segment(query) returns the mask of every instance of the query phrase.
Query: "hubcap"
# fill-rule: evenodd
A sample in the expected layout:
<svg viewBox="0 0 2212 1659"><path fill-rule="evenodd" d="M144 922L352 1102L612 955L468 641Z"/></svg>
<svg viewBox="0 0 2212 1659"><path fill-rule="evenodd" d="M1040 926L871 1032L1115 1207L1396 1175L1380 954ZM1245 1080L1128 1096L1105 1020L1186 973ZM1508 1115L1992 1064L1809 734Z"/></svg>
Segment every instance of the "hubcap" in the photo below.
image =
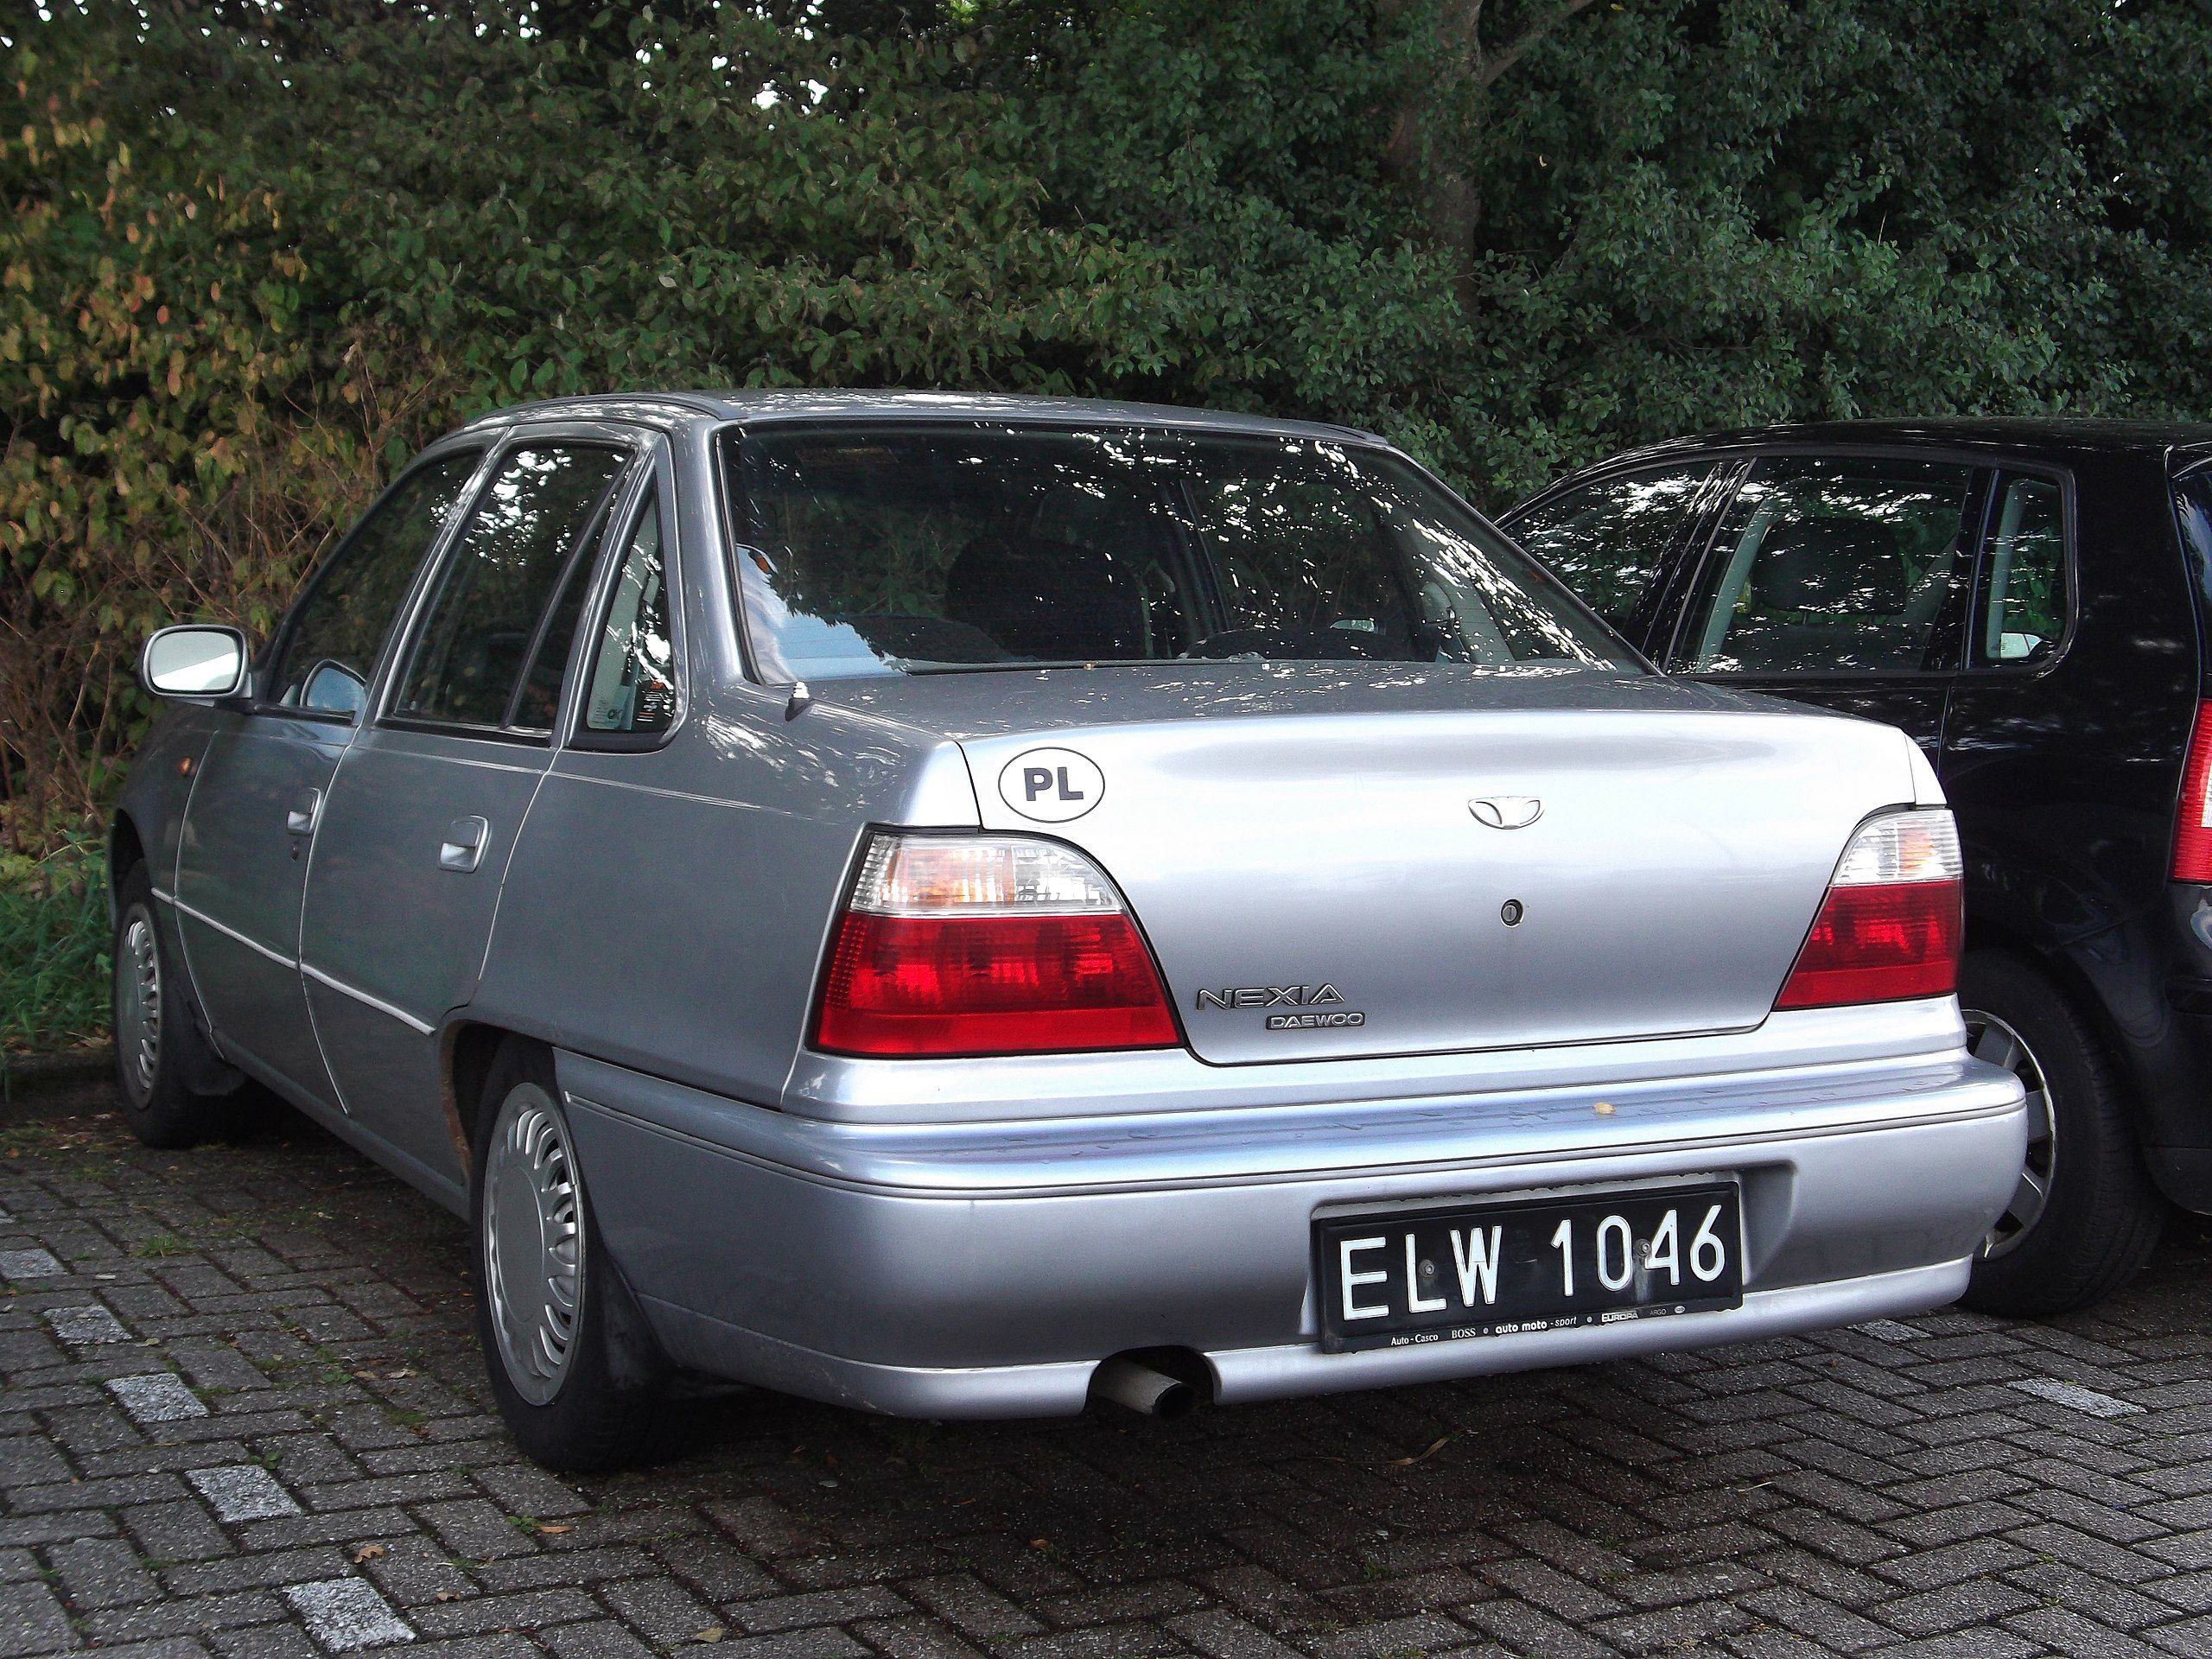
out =
<svg viewBox="0 0 2212 1659"><path fill-rule="evenodd" d="M2038 1060L2019 1033L2002 1019L1983 1011L1964 1010L1969 1051L1974 1057L2012 1072L2026 1091L2028 1135L2025 1158L2018 1185L2005 1209L1984 1240L1982 1259L2001 1257L2019 1246L2047 1208L2056 1154L2055 1119L2045 1075Z"/></svg>
<svg viewBox="0 0 2212 1659"><path fill-rule="evenodd" d="M503 1368L515 1389L532 1405L549 1402L560 1388L573 1352L584 1291L585 1262L582 1194L564 1122L552 1099L535 1083L518 1084L503 1101L486 1158L482 1223L486 1295Z"/></svg>
<svg viewBox="0 0 2212 1659"><path fill-rule="evenodd" d="M159 1074L162 1005L159 950L152 920L143 906L133 906L127 912L114 965L115 1039L124 1081L134 1104L143 1107L149 1100Z"/></svg>

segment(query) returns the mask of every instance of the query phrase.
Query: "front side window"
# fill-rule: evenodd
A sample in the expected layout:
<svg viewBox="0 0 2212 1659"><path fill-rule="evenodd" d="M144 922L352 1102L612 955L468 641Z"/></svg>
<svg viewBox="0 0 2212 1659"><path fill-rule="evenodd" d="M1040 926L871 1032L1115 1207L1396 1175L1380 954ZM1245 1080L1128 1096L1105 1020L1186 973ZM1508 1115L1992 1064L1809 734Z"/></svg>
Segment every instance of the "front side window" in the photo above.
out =
<svg viewBox="0 0 2212 1659"><path fill-rule="evenodd" d="M675 718L677 698L666 576L657 498L649 498L632 533L613 585L604 623L591 661L585 694L584 728L588 732L645 735L665 731Z"/></svg>
<svg viewBox="0 0 2212 1659"><path fill-rule="evenodd" d="M566 658L567 638L549 647L547 635L575 626L571 605L553 603L568 588L581 605L581 563L587 540L627 461L625 452L595 444L549 442L529 445L506 454L456 538L416 633L390 712L402 718L483 728L549 728Z"/></svg>
<svg viewBox="0 0 2212 1659"><path fill-rule="evenodd" d="M2048 658L2056 650L2065 631L2069 604L2063 491L2057 481L2043 477L2001 475L1994 493L1980 593L1974 627L1974 661L1977 666L2032 666Z"/></svg>
<svg viewBox="0 0 2212 1659"><path fill-rule="evenodd" d="M1689 521L1700 494L1712 475L1711 464L1605 478L1564 493L1509 519L1506 526L1517 541L1565 581L1590 607L1617 627L1628 623Z"/></svg>
<svg viewBox="0 0 2212 1659"><path fill-rule="evenodd" d="M421 562L458 504L481 454L470 451L442 457L408 474L378 502L315 577L287 624L269 677L269 700L289 707L358 718L378 658Z"/></svg>
<svg viewBox="0 0 2212 1659"><path fill-rule="evenodd" d="M748 624L763 671L773 680L1183 659L1365 660L1637 671L1623 645L1579 612L1556 581L1411 466L1385 452L1311 441L1122 429L885 426L791 429L728 442L724 475L736 490Z"/></svg>
<svg viewBox="0 0 2212 1659"><path fill-rule="evenodd" d="M1685 671L1784 676L1912 673L1945 667L1947 626L1955 652L1955 603L1971 564L1966 515L1975 493L1974 468L1949 463L1871 460L1762 461L1736 494L1710 549L1678 643L1675 665Z"/></svg>

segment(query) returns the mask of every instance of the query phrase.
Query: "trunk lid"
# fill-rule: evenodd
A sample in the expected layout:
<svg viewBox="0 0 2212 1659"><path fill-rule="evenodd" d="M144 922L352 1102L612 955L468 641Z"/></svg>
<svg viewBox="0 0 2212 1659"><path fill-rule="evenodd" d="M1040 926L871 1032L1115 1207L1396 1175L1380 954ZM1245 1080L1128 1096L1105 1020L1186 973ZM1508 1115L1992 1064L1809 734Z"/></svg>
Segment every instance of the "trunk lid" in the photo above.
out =
<svg viewBox="0 0 2212 1659"><path fill-rule="evenodd" d="M1055 836L1086 850L1121 887L1154 949L1193 1051L1207 1062L1230 1064L1610 1040L1752 1027L1769 1014L1852 830L1872 810L1913 801L1915 773L1898 734L1874 724L1656 680L1492 678L1461 672L1351 671L1215 671L1176 685L1065 670L1059 694L1035 684L974 707L970 719L999 729L961 731L984 827ZM977 676L958 690L922 686L918 699L962 702L987 693Z"/></svg>

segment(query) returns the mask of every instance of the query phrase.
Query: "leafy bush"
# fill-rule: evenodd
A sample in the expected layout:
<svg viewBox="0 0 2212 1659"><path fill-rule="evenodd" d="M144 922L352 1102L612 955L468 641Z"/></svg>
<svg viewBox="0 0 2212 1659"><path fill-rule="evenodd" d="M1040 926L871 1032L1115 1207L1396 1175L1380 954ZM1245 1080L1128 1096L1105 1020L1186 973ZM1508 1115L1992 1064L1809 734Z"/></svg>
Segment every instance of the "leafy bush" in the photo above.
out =
<svg viewBox="0 0 2212 1659"><path fill-rule="evenodd" d="M261 0L58 1L0 33L0 846L34 855L95 822L149 712L129 671L137 640L157 621L213 615L264 631L315 551L419 442L472 413L530 397L681 385L948 386L1142 397L1324 417L1382 430L1493 505L1606 449L1700 428L1790 418L1975 411L2202 414L2212 399L2212 18L2201 8L2070 0L1959 0L1934 29L1917 1L1265 0L338 0L307 8Z"/></svg>
<svg viewBox="0 0 2212 1659"><path fill-rule="evenodd" d="M106 913L103 862L96 849L73 837L39 861L0 854L0 1053L39 1052L71 1047L96 1039L108 1027L109 930Z"/></svg>

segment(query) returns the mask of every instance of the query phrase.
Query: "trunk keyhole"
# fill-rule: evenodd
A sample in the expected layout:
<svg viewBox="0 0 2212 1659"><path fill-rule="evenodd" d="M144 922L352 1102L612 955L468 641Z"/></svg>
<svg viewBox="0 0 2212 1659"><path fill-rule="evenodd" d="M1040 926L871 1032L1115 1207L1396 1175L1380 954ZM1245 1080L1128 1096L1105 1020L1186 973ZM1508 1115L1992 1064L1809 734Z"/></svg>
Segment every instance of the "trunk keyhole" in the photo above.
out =
<svg viewBox="0 0 2212 1659"><path fill-rule="evenodd" d="M1501 909L1501 918L1507 926L1516 926L1522 919L1526 911L1521 900L1515 899L1505 901Z"/></svg>

